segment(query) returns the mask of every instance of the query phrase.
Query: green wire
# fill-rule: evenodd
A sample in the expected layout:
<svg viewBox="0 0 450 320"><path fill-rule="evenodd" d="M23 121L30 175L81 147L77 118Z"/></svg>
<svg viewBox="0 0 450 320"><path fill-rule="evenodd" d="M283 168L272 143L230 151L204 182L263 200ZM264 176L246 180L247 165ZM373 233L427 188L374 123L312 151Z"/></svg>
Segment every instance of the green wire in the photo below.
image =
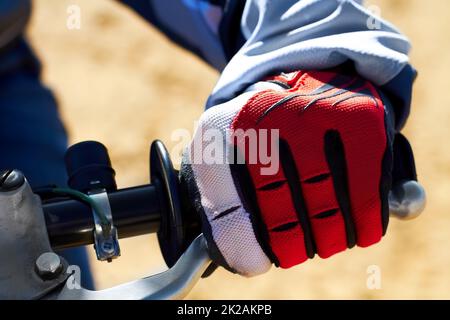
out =
<svg viewBox="0 0 450 320"><path fill-rule="evenodd" d="M52 191L53 193L63 195L68 195L74 198L76 198L90 205L90 206L94 211L94 212L100 220L101 222L102 228L105 232L105 228L111 227L109 221L106 216L99 207L96 201L95 201L90 197L86 194L73 189L65 188L53 188Z"/></svg>

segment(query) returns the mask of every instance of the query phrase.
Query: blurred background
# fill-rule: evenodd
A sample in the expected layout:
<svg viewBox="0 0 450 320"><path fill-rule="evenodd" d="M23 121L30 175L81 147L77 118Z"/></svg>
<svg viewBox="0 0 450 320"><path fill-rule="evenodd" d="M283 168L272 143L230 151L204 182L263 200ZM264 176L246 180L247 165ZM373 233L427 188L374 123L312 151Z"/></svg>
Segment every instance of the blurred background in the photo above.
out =
<svg viewBox="0 0 450 320"><path fill-rule="evenodd" d="M204 103L218 77L217 73L195 57L173 45L153 28L129 10L110 0L40 0L34 2L34 13L28 34L44 65L44 81L55 91L72 143L90 139L101 141L109 148L120 188L148 183L148 155L150 142L158 138L164 141L170 150L178 141L171 141L172 130L183 128L194 131L194 122L202 113ZM450 298L450 151L447 144L450 137L450 93L449 89L450 45L448 38L450 30L450 2L446 0L373 0L368 3L381 7L381 15L395 24L410 37L413 44L412 62L419 71L411 116L405 131L415 149L419 178L428 192L428 205L426 211L419 219L409 222L391 221L390 230L382 243L369 249L354 249L327 260L315 259L289 270L273 269L265 275L248 279L220 270L207 279L199 282L187 298L196 299L355 299ZM110 264L97 262L90 247L97 287L104 288L166 269L155 236L143 236L122 241L122 257ZM67 7L72 4L80 5L82 23L80 31L66 29ZM366 283L368 277L367 270L370 265L379 265L381 272L381 290L368 290Z"/></svg>

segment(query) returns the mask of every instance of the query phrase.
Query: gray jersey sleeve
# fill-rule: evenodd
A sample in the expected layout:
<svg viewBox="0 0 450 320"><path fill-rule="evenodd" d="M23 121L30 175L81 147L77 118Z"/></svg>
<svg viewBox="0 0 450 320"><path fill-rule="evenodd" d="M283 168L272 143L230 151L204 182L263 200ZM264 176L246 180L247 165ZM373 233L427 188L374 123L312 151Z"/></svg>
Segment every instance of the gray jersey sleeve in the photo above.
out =
<svg viewBox="0 0 450 320"><path fill-rule="evenodd" d="M337 66L347 61L353 61L357 72L362 76L381 86L387 83L397 76L408 63L408 54L410 47L409 40L393 26L363 7L360 0L247 0L241 19L241 30L245 39L244 45L234 56L223 71L219 81L209 99L207 107L226 101L243 91L246 87L268 75L281 71L286 72L301 69L323 69Z"/></svg>

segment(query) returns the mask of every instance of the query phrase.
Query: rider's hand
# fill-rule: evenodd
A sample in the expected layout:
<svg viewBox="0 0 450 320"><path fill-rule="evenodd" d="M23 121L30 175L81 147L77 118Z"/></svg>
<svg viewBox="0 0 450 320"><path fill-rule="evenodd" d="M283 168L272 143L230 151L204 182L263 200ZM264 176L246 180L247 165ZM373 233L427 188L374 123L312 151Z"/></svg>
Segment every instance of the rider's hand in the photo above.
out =
<svg viewBox="0 0 450 320"><path fill-rule="evenodd" d="M354 246L367 247L378 242L386 232L389 216L388 194L392 184L394 129L394 113L388 102L371 83L358 76L329 72L307 72L299 71L270 78L256 84L235 99L208 109L203 115L193 141L186 152L181 172L189 187L190 193L202 218L202 226L213 260L229 270L248 276L266 272L272 263L283 268L289 268L317 255L324 259ZM232 164L233 152L245 158L246 165ZM401 139L402 148L409 150L406 140ZM255 143L254 132L258 138L257 148L250 146ZM246 148L243 141L249 142Z"/></svg>

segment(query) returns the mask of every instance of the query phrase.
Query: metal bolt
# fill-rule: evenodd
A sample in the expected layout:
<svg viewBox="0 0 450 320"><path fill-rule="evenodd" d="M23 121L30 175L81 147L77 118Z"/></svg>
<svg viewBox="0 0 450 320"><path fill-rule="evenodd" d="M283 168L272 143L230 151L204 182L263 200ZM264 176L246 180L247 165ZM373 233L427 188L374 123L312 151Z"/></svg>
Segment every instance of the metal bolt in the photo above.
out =
<svg viewBox="0 0 450 320"><path fill-rule="evenodd" d="M35 264L37 274L44 280L49 280L54 279L61 273L63 269L63 265L61 260L59 256L52 252L47 252L40 255Z"/></svg>
<svg viewBox="0 0 450 320"><path fill-rule="evenodd" d="M13 191L21 187L25 182L25 178L23 174L19 171L17 170L2 170L4 171L0 171L0 192L4 192Z"/></svg>
<svg viewBox="0 0 450 320"><path fill-rule="evenodd" d="M115 250L113 242L107 240L102 243L102 250L107 253L110 254L114 253L114 249Z"/></svg>

